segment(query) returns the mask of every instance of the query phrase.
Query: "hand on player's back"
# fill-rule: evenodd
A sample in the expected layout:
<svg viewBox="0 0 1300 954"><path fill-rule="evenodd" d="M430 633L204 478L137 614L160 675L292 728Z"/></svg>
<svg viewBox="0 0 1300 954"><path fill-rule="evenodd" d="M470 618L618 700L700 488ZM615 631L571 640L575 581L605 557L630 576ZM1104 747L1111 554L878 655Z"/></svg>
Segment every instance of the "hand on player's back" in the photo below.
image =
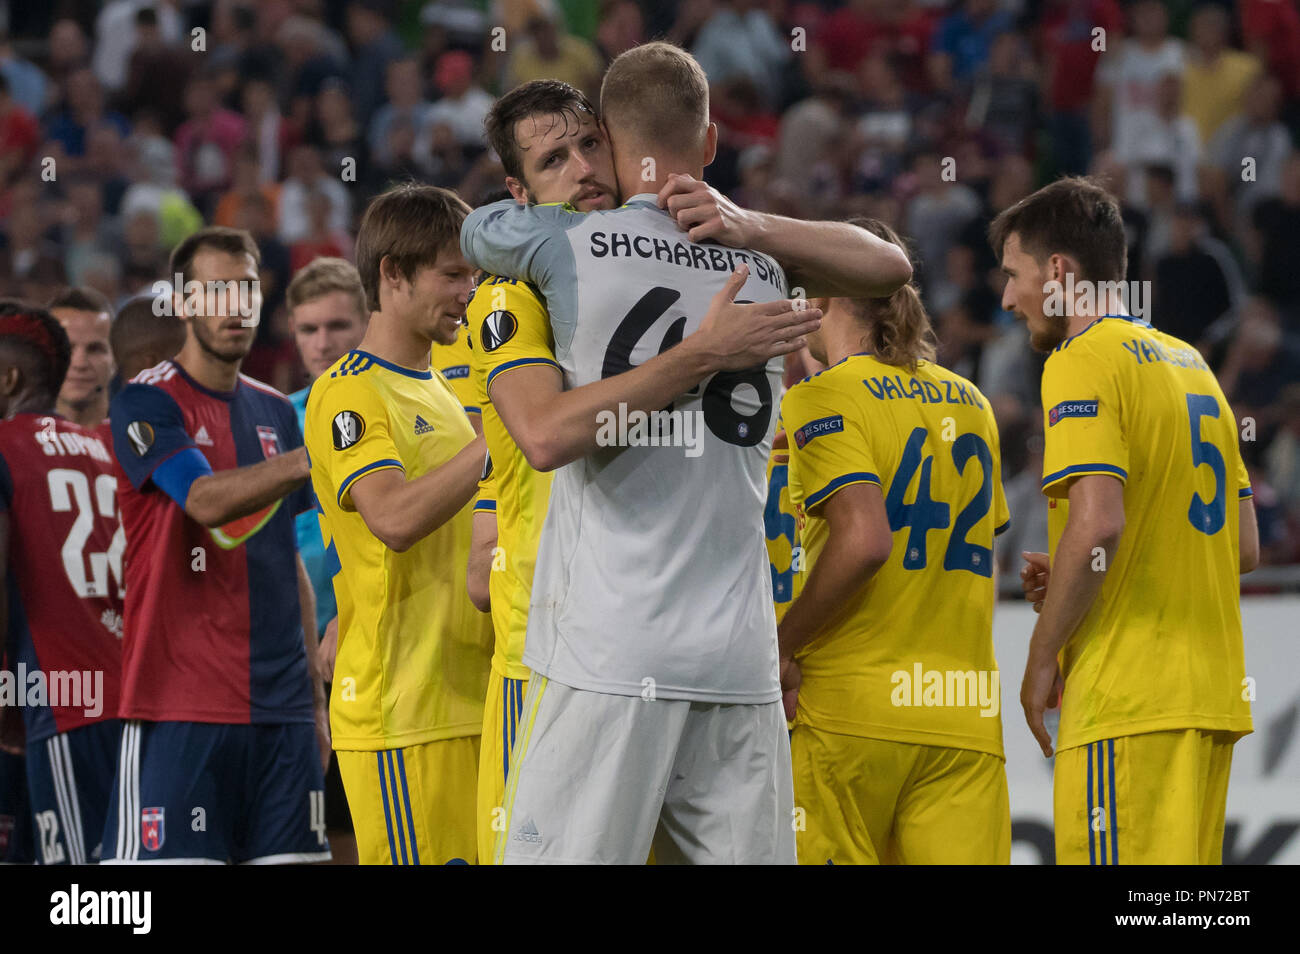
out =
<svg viewBox="0 0 1300 954"><path fill-rule="evenodd" d="M756 214L740 207L706 183L686 174L672 174L658 194L659 205L672 214L679 228L687 231L689 239L694 242L709 240L739 248L750 246L756 223Z"/></svg>
<svg viewBox="0 0 1300 954"><path fill-rule="evenodd" d="M742 265L729 278L723 289L714 296L709 309L698 330L686 339L692 346L702 348L713 370L742 370L802 348L806 342L802 336L819 329L822 313L820 309L807 307L806 301L784 299L762 303L737 304L733 300L749 276L748 266Z"/></svg>

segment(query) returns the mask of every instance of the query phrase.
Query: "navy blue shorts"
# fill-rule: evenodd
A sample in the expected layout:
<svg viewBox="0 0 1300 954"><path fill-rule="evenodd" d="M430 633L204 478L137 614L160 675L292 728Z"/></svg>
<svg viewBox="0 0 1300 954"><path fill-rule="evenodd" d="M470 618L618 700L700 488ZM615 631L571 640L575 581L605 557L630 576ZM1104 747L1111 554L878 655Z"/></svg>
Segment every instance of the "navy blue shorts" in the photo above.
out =
<svg viewBox="0 0 1300 954"><path fill-rule="evenodd" d="M113 786L123 724L114 718L60 733L27 745L27 771L31 813L34 823L38 862L42 864L85 864L99 862L105 818Z"/></svg>
<svg viewBox="0 0 1300 954"><path fill-rule="evenodd" d="M0 864L31 864L34 860L34 847L26 779L25 756L0 751Z"/></svg>
<svg viewBox="0 0 1300 954"><path fill-rule="evenodd" d="M304 863L330 859L326 833L323 777L313 723L259 725L129 721L123 730L117 777L104 828L104 863Z"/></svg>

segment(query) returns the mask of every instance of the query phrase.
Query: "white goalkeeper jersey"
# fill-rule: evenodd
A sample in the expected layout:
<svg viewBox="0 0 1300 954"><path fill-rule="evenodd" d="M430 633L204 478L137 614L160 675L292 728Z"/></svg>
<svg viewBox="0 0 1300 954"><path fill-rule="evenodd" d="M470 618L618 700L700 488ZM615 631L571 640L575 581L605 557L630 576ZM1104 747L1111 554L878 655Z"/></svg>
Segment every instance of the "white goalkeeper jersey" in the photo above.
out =
<svg viewBox="0 0 1300 954"><path fill-rule="evenodd" d="M778 653L770 574L764 539L765 474L780 398L781 360L775 359L744 372L713 374L657 415L622 411L601 418L601 449L556 471L538 552L523 660L534 671L572 688L653 698L756 704L779 700ZM759 253L691 242L649 193L610 212L579 213L564 205L522 207L508 200L476 210L462 226L461 245L467 259L487 272L532 282L545 297L566 388L579 387L637 366L695 331L730 274L743 262L751 269L737 301L769 301L788 297L786 276L778 263ZM517 322L507 313L495 316L500 336L512 334Z"/></svg>

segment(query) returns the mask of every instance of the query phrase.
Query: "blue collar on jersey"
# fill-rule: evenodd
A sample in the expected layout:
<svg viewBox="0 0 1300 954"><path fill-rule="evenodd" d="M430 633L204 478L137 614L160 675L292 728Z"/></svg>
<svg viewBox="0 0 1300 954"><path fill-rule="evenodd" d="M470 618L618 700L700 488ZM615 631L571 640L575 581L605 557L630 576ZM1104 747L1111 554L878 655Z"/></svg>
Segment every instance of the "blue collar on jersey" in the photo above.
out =
<svg viewBox="0 0 1300 954"><path fill-rule="evenodd" d="M216 399L228 402L234 400L240 385L238 377L235 389L224 391L212 389L197 381L183 368L179 362L173 359L172 363L178 373L187 383L200 392Z"/></svg>
<svg viewBox="0 0 1300 954"><path fill-rule="evenodd" d="M386 369L402 375L421 380L430 380L433 374L431 367L423 371L419 371L389 362L369 352L359 349L355 349L352 353L363 355L378 365Z"/></svg>

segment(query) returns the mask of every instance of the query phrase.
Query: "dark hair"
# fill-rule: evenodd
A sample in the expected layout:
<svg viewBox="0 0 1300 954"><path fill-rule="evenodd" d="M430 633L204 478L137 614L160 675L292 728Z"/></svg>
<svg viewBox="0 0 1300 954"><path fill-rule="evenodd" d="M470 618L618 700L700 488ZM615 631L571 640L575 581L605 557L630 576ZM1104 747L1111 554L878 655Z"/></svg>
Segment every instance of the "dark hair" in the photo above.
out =
<svg viewBox="0 0 1300 954"><path fill-rule="evenodd" d="M920 361L935 361L937 340L916 285L909 281L887 297L872 299L845 299L851 312L866 324L870 351L879 361L915 372ZM858 217L847 220L848 224L859 226L877 237L902 249L910 261L912 257L903 241L893 229L878 219Z"/></svg>
<svg viewBox="0 0 1300 954"><path fill-rule="evenodd" d="M707 77L699 64L687 51L667 42L655 41L631 48L614 59L604 76L600 94L600 109L607 123L629 131L639 147L659 145L672 153L698 148L704 141L709 123L709 86Z"/></svg>
<svg viewBox="0 0 1300 954"><path fill-rule="evenodd" d="M186 336L185 324L168 314L160 315L155 312L153 296L140 296L129 301L122 307L110 328L110 347L123 380L129 380L137 372L133 360L134 355L151 350L165 358L175 355L184 345Z"/></svg>
<svg viewBox="0 0 1300 954"><path fill-rule="evenodd" d="M221 226L211 226L196 231L183 240L172 252L169 261L168 277L171 281L179 273L182 287L175 290L182 294L183 284L189 280L188 273L198 252L204 249L211 249L235 255L246 254L251 255L256 267L261 265L260 252L249 231Z"/></svg>
<svg viewBox="0 0 1300 954"><path fill-rule="evenodd" d="M13 300L0 301L0 345L11 350L25 366L33 378L33 383L53 398L60 391L70 363L72 348L66 331L48 310L29 303Z"/></svg>
<svg viewBox="0 0 1300 954"><path fill-rule="evenodd" d="M411 182L396 186L372 200L362 218L356 239L355 256L368 308L373 312L380 311L381 260L388 258L402 277L411 280L419 268L434 265L441 250L459 241L460 226L471 210L457 194L446 189Z"/></svg>
<svg viewBox="0 0 1300 954"><path fill-rule="evenodd" d="M1040 263L1054 253L1068 255L1077 262L1083 274L1076 278L1092 281L1121 281L1127 272L1127 244L1120 208L1115 198L1092 178L1066 177L1049 184L999 213L989 227L989 240L1000 263L1005 243L1011 234L1016 234L1023 249Z"/></svg>
<svg viewBox="0 0 1300 954"><path fill-rule="evenodd" d="M142 7L136 11L135 18L135 24L138 26L158 26L158 18L156 10L151 7Z"/></svg>
<svg viewBox="0 0 1300 954"><path fill-rule="evenodd" d="M561 116L579 125L585 117L596 118L595 108L584 93L569 84L559 80L543 79L524 83L504 95L493 104L484 122L487 141L500 158L507 176L518 179L526 184L522 161L514 129L518 122L531 116Z"/></svg>
<svg viewBox="0 0 1300 954"><path fill-rule="evenodd" d="M46 303L45 308L51 311L60 308L98 313L108 313L111 319L113 312L112 305L107 297L95 289L86 287L67 287L60 290Z"/></svg>

